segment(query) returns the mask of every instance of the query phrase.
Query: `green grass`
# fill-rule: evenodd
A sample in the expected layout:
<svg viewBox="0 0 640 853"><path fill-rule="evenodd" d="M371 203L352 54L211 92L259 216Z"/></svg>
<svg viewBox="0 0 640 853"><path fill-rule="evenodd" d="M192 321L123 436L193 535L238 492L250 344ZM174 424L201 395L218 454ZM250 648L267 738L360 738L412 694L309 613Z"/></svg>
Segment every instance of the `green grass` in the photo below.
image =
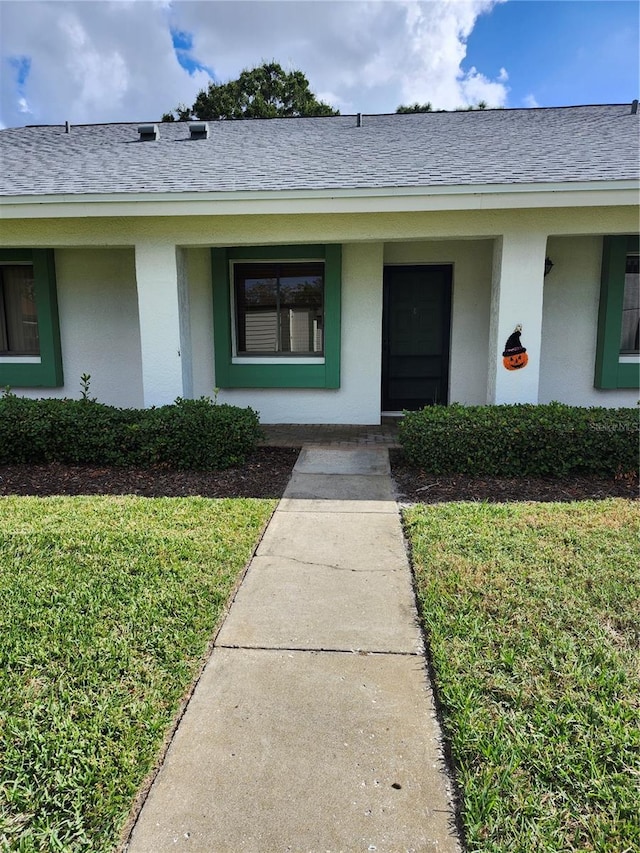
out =
<svg viewBox="0 0 640 853"><path fill-rule="evenodd" d="M606 853L640 850L640 578L638 563L640 512L634 501L611 500L570 504L453 504L407 509L404 519L413 550L419 600L433 663L446 736L451 749L461 800L461 814L469 851L600 851Z"/></svg>
<svg viewBox="0 0 640 853"><path fill-rule="evenodd" d="M139 787L152 768L180 702L197 673L221 612L276 502L252 500L158 499L126 498L2 498L0 506L0 849L27 851L112 851Z"/></svg>

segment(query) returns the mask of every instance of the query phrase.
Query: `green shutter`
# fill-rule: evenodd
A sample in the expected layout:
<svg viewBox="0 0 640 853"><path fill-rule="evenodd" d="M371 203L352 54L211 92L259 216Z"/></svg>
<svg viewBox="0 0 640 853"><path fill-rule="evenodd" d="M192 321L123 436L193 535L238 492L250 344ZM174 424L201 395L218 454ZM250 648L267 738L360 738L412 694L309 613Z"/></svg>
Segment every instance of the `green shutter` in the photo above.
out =
<svg viewBox="0 0 640 853"><path fill-rule="evenodd" d="M620 363L620 348L626 257L629 252L637 252L640 245L640 237L636 236L625 236L605 237L603 243L603 254L594 386L603 389L640 388L640 365Z"/></svg>
<svg viewBox="0 0 640 853"><path fill-rule="evenodd" d="M325 250L325 382L324 387L335 389L340 387L341 319L341 287L342 265L342 245L326 245Z"/></svg>
<svg viewBox="0 0 640 853"><path fill-rule="evenodd" d="M40 364L0 363L0 386L9 386L13 388L30 387L62 387L63 377L55 269L54 251L47 249L1 249L0 254L0 263L23 262L31 262L33 267L40 347Z"/></svg>
<svg viewBox="0 0 640 853"><path fill-rule="evenodd" d="M215 369L215 384L221 388L340 388L340 377L341 259L341 245L295 245L287 246L212 248L213 309ZM232 317L230 263L237 260L278 260L325 259L324 328L324 363L313 364L258 364L239 364L232 361Z"/></svg>

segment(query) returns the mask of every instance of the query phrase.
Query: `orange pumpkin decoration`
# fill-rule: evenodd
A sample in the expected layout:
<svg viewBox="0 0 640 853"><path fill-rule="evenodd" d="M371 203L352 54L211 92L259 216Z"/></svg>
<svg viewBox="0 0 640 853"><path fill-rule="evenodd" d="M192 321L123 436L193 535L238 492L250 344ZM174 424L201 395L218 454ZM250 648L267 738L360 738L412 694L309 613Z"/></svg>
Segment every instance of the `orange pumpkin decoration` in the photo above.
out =
<svg viewBox="0 0 640 853"><path fill-rule="evenodd" d="M503 365L508 370L517 370L525 367L528 362L528 356L526 352L525 352L503 357Z"/></svg>
<svg viewBox="0 0 640 853"><path fill-rule="evenodd" d="M522 327L519 323L507 340L503 354L503 365L508 370L516 370L524 368L528 362L528 357L525 349L521 344L520 335Z"/></svg>

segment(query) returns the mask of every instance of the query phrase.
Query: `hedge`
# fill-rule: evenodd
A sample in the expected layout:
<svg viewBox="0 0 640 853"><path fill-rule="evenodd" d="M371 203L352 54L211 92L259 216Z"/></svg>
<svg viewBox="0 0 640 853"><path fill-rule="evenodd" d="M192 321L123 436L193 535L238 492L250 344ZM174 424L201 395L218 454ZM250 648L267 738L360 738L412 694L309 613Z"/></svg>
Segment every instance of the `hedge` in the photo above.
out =
<svg viewBox="0 0 640 853"><path fill-rule="evenodd" d="M434 406L415 412L407 412L399 426L399 439L406 458L410 464L435 474L451 474L513 476L560 476L572 473L607 475L624 474L637 471L640 435L638 410L630 408L611 409L575 407L557 403L541 405Z"/></svg>
<svg viewBox="0 0 640 853"><path fill-rule="evenodd" d="M216 470L243 463L256 446L260 433L258 414L252 409L216 403L205 397L195 400L179 399L172 405L148 409L119 409L88 399L30 399L18 397L9 392L0 397L0 464L60 462L64 463L140 467L164 464L181 469Z"/></svg>

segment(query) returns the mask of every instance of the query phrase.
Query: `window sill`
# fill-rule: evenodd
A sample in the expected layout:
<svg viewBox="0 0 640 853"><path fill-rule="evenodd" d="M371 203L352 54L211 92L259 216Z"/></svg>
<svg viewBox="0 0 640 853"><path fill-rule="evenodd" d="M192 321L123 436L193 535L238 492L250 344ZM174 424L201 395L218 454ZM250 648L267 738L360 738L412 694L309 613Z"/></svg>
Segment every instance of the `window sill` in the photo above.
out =
<svg viewBox="0 0 640 853"><path fill-rule="evenodd" d="M625 354L619 356L618 364L640 364L640 354Z"/></svg>
<svg viewBox="0 0 640 853"><path fill-rule="evenodd" d="M314 357L276 356L234 356L232 359L232 364L267 365L284 365L288 364L299 365L321 365L325 364L325 358L321 356L319 357Z"/></svg>
<svg viewBox="0 0 640 853"><path fill-rule="evenodd" d="M37 356L19 356L0 356L0 364L41 364L42 362L41 357Z"/></svg>

